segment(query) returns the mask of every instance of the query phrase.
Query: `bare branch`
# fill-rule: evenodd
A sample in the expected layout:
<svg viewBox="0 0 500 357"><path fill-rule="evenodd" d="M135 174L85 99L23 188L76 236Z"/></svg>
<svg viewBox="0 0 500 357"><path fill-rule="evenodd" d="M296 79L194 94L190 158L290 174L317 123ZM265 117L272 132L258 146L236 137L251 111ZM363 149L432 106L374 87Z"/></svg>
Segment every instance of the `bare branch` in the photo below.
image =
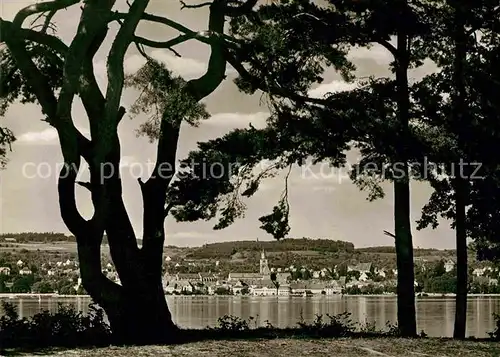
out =
<svg viewBox="0 0 500 357"><path fill-rule="evenodd" d="M206 73L197 79L190 80L187 85L188 92L198 101L202 99L214 91L225 78L226 64L226 59L224 43L222 36L224 32L225 14L225 0L214 0L213 4L210 6L209 27L209 31L220 39L210 44L211 48L211 53Z"/></svg>
<svg viewBox="0 0 500 357"><path fill-rule="evenodd" d="M171 50L176 56L181 57L181 56L178 52L171 48L172 47L179 44L189 40L193 38L192 37L188 35L184 34L185 35L180 35L175 38L168 41L162 42L154 41L150 40L137 36L135 36L134 41L137 43L151 47L158 48L165 48Z"/></svg>
<svg viewBox="0 0 500 357"><path fill-rule="evenodd" d="M80 2L80 0L56 0L54 1L42 2L28 6L20 10L16 15L13 21L14 26L21 28L26 18L32 15L40 13L47 12L57 11L71 6L76 4Z"/></svg>
<svg viewBox="0 0 500 357"><path fill-rule="evenodd" d="M60 54L64 56L68 50L68 46L62 41L57 37L29 29L20 28L16 30L17 35L22 39L24 39L45 45L49 47ZM9 30L13 26L12 22L7 21L0 19L0 42L5 41L4 37L8 36Z"/></svg>
<svg viewBox="0 0 500 357"><path fill-rule="evenodd" d="M384 234L393 238L396 239L396 236L393 234L389 232L384 230Z"/></svg>
<svg viewBox="0 0 500 357"><path fill-rule="evenodd" d="M389 51L394 57L394 58L398 58L399 56L399 55L398 51L394 45L393 45L388 41L378 39L380 40L376 40L376 44L377 43L381 45Z"/></svg>
<svg viewBox="0 0 500 357"><path fill-rule="evenodd" d="M44 24L41 30L42 33L46 33L46 32L50 25L52 19L55 15L57 12L57 10L51 10L47 16L46 16Z"/></svg>
<svg viewBox="0 0 500 357"><path fill-rule="evenodd" d="M75 183L89 190L89 191L93 191L91 189L91 184L90 182L86 182L76 181Z"/></svg>
<svg viewBox="0 0 500 357"><path fill-rule="evenodd" d="M182 6L181 5L181 9L188 8L192 8L190 9L196 8L200 8L209 6L213 3L211 2L206 2L198 4L190 5L186 4L185 2L181 0L180 2Z"/></svg>
<svg viewBox="0 0 500 357"><path fill-rule="evenodd" d="M289 169L285 177L285 186L283 194L283 197L287 205L287 207L289 206L288 199L288 186L289 178L293 165L294 164L290 164L289 167Z"/></svg>
<svg viewBox="0 0 500 357"><path fill-rule="evenodd" d="M240 41L222 33L216 33L212 31L199 31L201 32L194 31L183 25L177 22L167 18L147 13L142 14L142 20L163 24L168 26L186 35L190 36L190 38L195 39L203 43L210 45L220 42L225 40L224 44L226 47L237 48L236 44ZM117 21L119 22L127 16L127 14L116 12L110 17L110 21Z"/></svg>
<svg viewBox="0 0 500 357"><path fill-rule="evenodd" d="M82 89L82 98L86 96L85 82L82 86L81 80L84 64L88 67L87 54L94 52L92 46L96 38L98 38L107 27L107 19L103 14L110 13L115 1L103 2L87 2L82 12L78 31L69 48L66 58L63 76L63 83L58 100L56 116L57 118L57 129L59 133L61 145L65 162L70 163L74 163L79 162L79 157L78 140L72 117L71 110L74 97L77 92ZM91 119L91 132L95 129ZM95 105L100 103L92 103ZM88 76L88 69L86 72Z"/></svg>
<svg viewBox="0 0 500 357"><path fill-rule="evenodd" d="M108 58L107 65L108 84L106 94L105 117L105 121L116 121L123 89L124 77L124 58L126 51L133 39L136 28L150 0L135 0L131 6L129 11L111 47ZM104 138L105 141L111 138Z"/></svg>

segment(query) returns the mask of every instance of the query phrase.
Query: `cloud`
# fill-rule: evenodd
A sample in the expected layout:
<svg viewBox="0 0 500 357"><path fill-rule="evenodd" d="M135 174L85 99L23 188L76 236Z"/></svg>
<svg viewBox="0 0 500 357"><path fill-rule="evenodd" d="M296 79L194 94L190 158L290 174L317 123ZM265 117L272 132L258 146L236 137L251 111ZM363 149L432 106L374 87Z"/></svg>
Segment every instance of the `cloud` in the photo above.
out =
<svg viewBox="0 0 500 357"><path fill-rule="evenodd" d="M198 77L204 74L207 68L207 63L199 60L187 57L177 57L167 50L153 50L150 54L151 57L165 64L174 74L182 77L187 80ZM126 57L124 64L124 71L129 74L137 72L145 63L146 61L139 53ZM102 60L94 63L94 68L96 76L102 80L106 78L106 62ZM228 66L226 70L226 74L234 73L235 71L232 67Z"/></svg>
<svg viewBox="0 0 500 357"><path fill-rule="evenodd" d="M58 144L58 135L56 129L51 127L41 131L37 131L27 132L18 136L16 143L31 145L54 145ZM88 136L89 134L89 130L76 127L83 133L81 134Z"/></svg>
<svg viewBox="0 0 500 357"><path fill-rule="evenodd" d="M392 55L386 48L379 44L373 44L369 49L365 47L356 48L350 51L348 55L348 58L354 61L359 60L371 60L375 61L378 65L388 65L394 60ZM394 44L394 40L390 42Z"/></svg>
<svg viewBox="0 0 500 357"><path fill-rule="evenodd" d="M198 60L186 57L176 57L166 50L153 50L150 54L153 58L165 64L174 74L182 76L184 78L192 78L203 74L207 67L207 64ZM145 64L145 59L140 55L132 55L125 60L124 67L126 73L133 73L140 69Z"/></svg>
<svg viewBox="0 0 500 357"><path fill-rule="evenodd" d="M309 91L308 95L312 97L319 98L324 97L328 93L333 93L351 90L357 87L357 83L350 83L343 81L339 80L335 80L326 84L322 84L315 88Z"/></svg>
<svg viewBox="0 0 500 357"><path fill-rule="evenodd" d="M167 234L167 237L171 239L187 238L196 239L204 239L213 238L217 237L213 234L209 233L205 233L194 231L186 231L182 232L179 232Z"/></svg>
<svg viewBox="0 0 500 357"><path fill-rule="evenodd" d="M17 141L18 143L37 144L44 144L42 143L51 144L56 144L58 137L57 131L53 128L48 128L44 130L39 132L28 132L23 134L19 136Z"/></svg>
<svg viewBox="0 0 500 357"><path fill-rule="evenodd" d="M236 113L219 113L215 114L208 119L202 122L205 124L221 126L232 127L248 127L250 123L257 128L261 128L265 127L267 118L269 117L269 113L265 112L247 113Z"/></svg>
<svg viewBox="0 0 500 357"><path fill-rule="evenodd" d="M314 187L312 188L314 192L331 193L335 191L336 191L336 187L320 185L316 186L312 186Z"/></svg>

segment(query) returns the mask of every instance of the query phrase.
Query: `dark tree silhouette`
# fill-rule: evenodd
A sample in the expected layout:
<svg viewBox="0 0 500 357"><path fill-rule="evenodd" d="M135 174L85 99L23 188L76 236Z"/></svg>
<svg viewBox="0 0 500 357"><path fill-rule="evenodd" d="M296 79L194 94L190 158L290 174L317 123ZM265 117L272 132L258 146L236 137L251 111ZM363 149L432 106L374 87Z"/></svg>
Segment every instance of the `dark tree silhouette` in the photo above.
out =
<svg viewBox="0 0 500 357"><path fill-rule="evenodd" d="M251 15L235 19L232 23L232 31L242 41L239 49L229 49L229 61L240 75L237 83L244 92L252 93L259 89L269 93L273 111L266 129L260 131L253 129L236 131L219 140L201 144L199 152L190 154L192 159L210 152L211 160L215 155L218 159L240 162L244 171L241 176L249 182L242 196L250 196L258 189L260 180L270 175L268 171L253 177L250 168L263 159L274 160L275 166L269 170L286 168L295 163L300 165L311 156L316 162L326 160L336 167L345 164L345 152L353 148L360 149L365 162L376 162L378 170L372 172L354 169L352 177L357 184L370 192L370 199L382 196L383 192L379 185L381 180L389 179L394 182L395 241L398 265L398 320L402 334L406 336L416 335L413 260L410 214L409 171L407 163L422 154L410 127L410 86L408 80L408 70L421 64L427 53L421 44L431 33L432 18L427 11L428 2L411 2L399 0L370 2L332 1L332 6L320 6L311 1L284 1L261 7ZM352 45L365 46L373 43L383 46L394 59L391 68L396 78L357 80L358 88L338 93L329 93L323 98L311 98L306 94L312 85L321 82L324 67L330 67L338 71L346 81L354 81L354 66L348 59L347 54ZM281 199L270 214L261 218L262 228L280 240L289 232L287 190L286 185ZM189 212L178 212L180 219L215 217L216 207L214 197L238 190L243 183L232 183L227 176L227 185L212 197L204 197L205 201ZM244 206L241 201L235 199L225 208L221 207L222 228L233 222L234 217L240 216ZM399 164L401 175L379 172L387 165ZM390 40L396 36L396 44Z"/></svg>
<svg viewBox="0 0 500 357"><path fill-rule="evenodd" d="M57 130L65 165L60 174L58 185L60 209L65 224L76 238L83 287L107 313L114 335L120 342L133 343L165 342L174 339L177 328L173 323L165 298L161 281L162 255L165 235L163 222L173 204L167 200L167 191L176 169L176 154L180 125L183 120L194 122L207 116L198 102L214 91L225 77L226 65L225 48L232 43L224 39L224 26L226 18L240 16L256 4L256 0L241 1L217 0L200 6L209 7L208 31L197 33L170 19L145 12L150 0L134 0L125 14L114 10L115 1L90 0L83 3L76 33L69 46L59 39L53 29L51 20L58 11L81 4L79 0L54 0L31 5L19 11L11 22L0 18L0 32L2 47L2 109L18 99L24 102L37 102L41 106L46 122ZM142 247L138 247L135 234L123 202L121 180L119 175L120 145L117 128L126 111L120 104L125 83L124 60L126 52L131 44L135 44L139 52L147 58L147 63L138 74L128 79L127 85L136 86L147 86L148 90L138 101L139 107L155 97L158 110L153 116L153 120L142 127L143 131L157 140L157 156L153 174L146 182L139 182L142 192L144 207ZM172 76L168 69L149 58L143 47L168 48L192 39L207 43L211 49L208 69L202 77L187 82ZM108 34L108 25L114 21L120 25L107 57L108 86L105 94L99 89L94 74L93 59ZM136 28L142 20L165 25L181 32L180 36L165 42L152 41L136 35ZM102 274L100 248L104 232L107 236L113 261L122 285L115 284ZM82 100L89 122L91 139L87 139L74 125L71 109L77 95ZM94 212L91 219L85 220L78 211L75 199L75 184L79 184L90 191ZM78 183L76 177L82 165L82 159L89 165L90 182ZM38 15L38 21L30 28L23 26L27 19ZM2 132L2 144L6 142Z"/></svg>
<svg viewBox="0 0 500 357"><path fill-rule="evenodd" d="M490 196L492 192L480 191L476 188L484 187L484 180L478 180L481 175L487 176L487 182L492 182L485 167L492 167L490 155L495 130L498 120L498 113L485 98L495 92L496 80L494 75L487 79L484 74L490 71L488 62L481 59L488 58L498 51L498 34L496 30L498 13L498 2L487 1L472 3L465 1L447 1L443 16L436 17L438 24L435 37L450 41L434 41L434 60L443 68L439 74L430 75L421 83L422 87L416 90L417 101L425 108L421 113L428 127L427 134L431 133L427 153L428 157L440 166L440 173L446 173L446 177L437 178L434 174L426 175L435 190L429 202L424 208L422 218L419 223L419 229L430 225L437 227L437 214L453 220L453 226L456 232L457 256L456 316L454 334L454 338L465 338L468 279L468 258L467 237L475 237L480 240L486 237L480 223L468 224L482 207L473 202L478 193ZM479 165L473 163L481 163L482 169L476 170ZM489 86L488 94L485 93L485 86ZM486 35L478 38L478 32Z"/></svg>

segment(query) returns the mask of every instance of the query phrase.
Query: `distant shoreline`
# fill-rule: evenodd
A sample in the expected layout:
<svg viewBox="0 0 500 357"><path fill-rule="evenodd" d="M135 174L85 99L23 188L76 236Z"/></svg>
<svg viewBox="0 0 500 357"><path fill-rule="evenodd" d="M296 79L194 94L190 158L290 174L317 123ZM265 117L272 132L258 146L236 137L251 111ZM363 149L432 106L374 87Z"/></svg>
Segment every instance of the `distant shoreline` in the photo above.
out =
<svg viewBox="0 0 500 357"><path fill-rule="evenodd" d="M38 294L26 293L0 293L0 299L5 298L15 299L16 298L42 298L46 297L59 298L90 298L90 295L65 295L53 293L42 293ZM172 296L185 297L189 296L206 297L244 297L261 298L278 297L282 298L287 297L302 297L300 296L285 296L271 295L267 296L249 295L179 295L167 294L164 296ZM325 295L317 294L304 297L306 298L311 297L342 296L357 297L361 296L366 297L397 297L397 294L343 294ZM455 297L457 294L423 293L419 293L415 298L440 297ZM468 294L467 297L500 297L500 294Z"/></svg>

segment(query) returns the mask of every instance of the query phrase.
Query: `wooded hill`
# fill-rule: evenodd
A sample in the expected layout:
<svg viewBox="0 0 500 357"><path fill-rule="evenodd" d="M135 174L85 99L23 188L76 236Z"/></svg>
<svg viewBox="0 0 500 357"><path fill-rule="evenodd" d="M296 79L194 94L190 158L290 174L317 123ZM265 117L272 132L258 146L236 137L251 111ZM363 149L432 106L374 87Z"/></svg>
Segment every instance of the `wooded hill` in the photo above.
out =
<svg viewBox="0 0 500 357"><path fill-rule="evenodd" d="M366 262L371 262L380 267L395 267L396 256L394 247L390 246L355 248L353 243L326 239L290 238L279 241L237 241L206 244L200 247L187 247L165 246L165 255L171 258L172 263L185 261L198 262L197 267L204 266L208 269L217 261L228 270L251 271L258 269L258 262L261 250L265 250L271 266L278 267L284 267L292 265L314 268L331 268L338 264L354 264ZM72 251L76 254L76 246L74 237L58 233L29 233L0 234L0 248L4 251L38 250L43 252L45 244L52 255L60 245L62 251ZM421 249L415 249L414 256L429 261L446 260L455 257L455 250ZM103 249L103 254L108 255L107 241L105 236L103 243L107 249ZM471 252L471 264L475 262L474 252ZM5 240L5 238L15 238L15 243L12 239ZM74 249L67 248L70 244Z"/></svg>
<svg viewBox="0 0 500 357"><path fill-rule="evenodd" d="M22 233L8 233L0 234L0 243L10 241L10 238L14 238L16 243L68 243L72 242L76 243L75 237L71 235L67 235L63 233L45 232L26 232ZM104 235L102 243L107 245L107 237L108 236ZM138 238L138 243L141 244L142 240Z"/></svg>
<svg viewBox="0 0 500 357"><path fill-rule="evenodd" d="M307 239L309 238L295 239L290 238L279 241L266 241L262 242L254 241L242 241L226 242L206 244L198 248L191 249L191 252L187 254L187 257L193 259L211 259L215 258L226 259L230 258L239 252L260 252L263 248L267 253L278 252L282 253L291 252L305 252L305 251L329 253L348 252L354 252L355 248L353 244L349 242L339 241L324 239Z"/></svg>

